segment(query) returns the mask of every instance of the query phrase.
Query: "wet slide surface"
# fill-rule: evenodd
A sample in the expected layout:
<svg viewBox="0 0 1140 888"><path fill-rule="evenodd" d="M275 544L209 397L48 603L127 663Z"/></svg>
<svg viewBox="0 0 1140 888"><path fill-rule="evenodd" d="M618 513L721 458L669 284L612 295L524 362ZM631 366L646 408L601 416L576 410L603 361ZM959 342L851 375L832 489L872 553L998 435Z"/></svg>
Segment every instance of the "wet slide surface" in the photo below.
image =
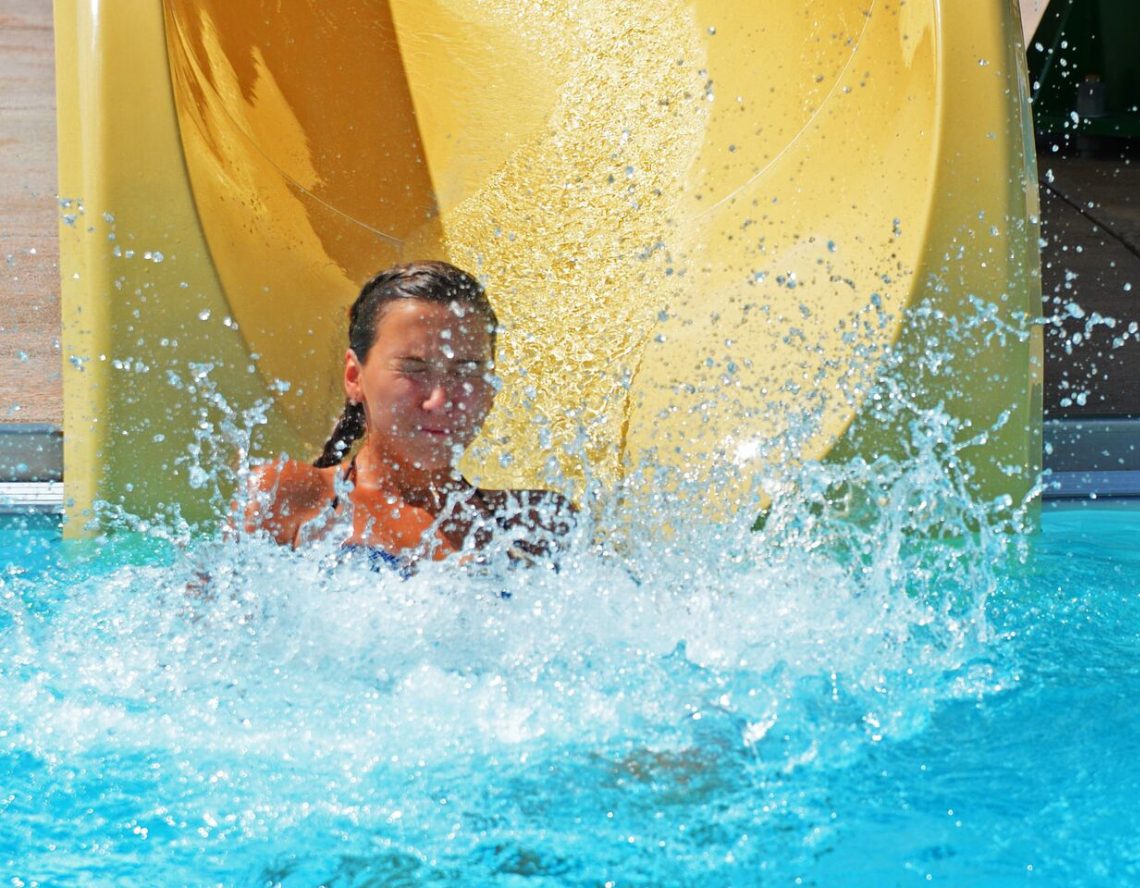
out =
<svg viewBox="0 0 1140 888"><path fill-rule="evenodd" d="M85 285L70 292L75 307L103 289L124 295L69 315L72 350L105 353L74 386L74 410L97 432L72 450L74 465L99 489L119 490L142 466L159 465L163 480L132 484L129 498L166 503L185 487L183 416L194 417L202 387L172 365L206 360L208 383L238 406L264 396L274 401L256 447L312 451L339 405L337 381L344 310L364 276L391 261L441 255L484 275L504 323L500 369L506 385L467 470L490 484L541 483L558 453L560 477L573 488L587 474L610 482L643 463L699 474L717 466L741 473L827 455L843 439L867 449L869 431L849 433L890 349L922 351L905 311L921 302L944 316L965 316L990 303L1001 323L1017 323L1037 300L1031 157L1026 151L1016 21L1003 8L989 21L946 19L935 5L837 2L750 19L731 3L678 1L666 16L599 3L542 5L414 2L337 4L335 12L302 5L268 17L255 6L168 1L161 17L117 20L104 9L99 39L136 50L129 69L98 63L100 90L75 100L112 150L69 167L99 181L86 208L94 229L73 243ZM1007 464L1023 464L1021 489L1032 469L1039 340L1016 336L943 372L909 371L917 393L986 425L1011 408L1017 414L991 445ZM132 138L119 144L110 97L141 90L137 68L148 65L169 78L169 90L127 97ZM117 449L105 419L147 427L128 452ZM969 331L946 348L965 356L986 331ZM97 29L77 7L72 30ZM128 388L114 384L115 371L137 374Z"/></svg>

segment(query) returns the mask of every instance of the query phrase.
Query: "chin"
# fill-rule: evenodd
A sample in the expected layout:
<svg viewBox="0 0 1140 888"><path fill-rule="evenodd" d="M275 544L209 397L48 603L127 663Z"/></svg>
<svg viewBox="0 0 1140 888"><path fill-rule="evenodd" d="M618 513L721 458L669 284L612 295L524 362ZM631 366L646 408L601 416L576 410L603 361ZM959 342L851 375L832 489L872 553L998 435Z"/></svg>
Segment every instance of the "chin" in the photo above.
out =
<svg viewBox="0 0 1140 888"><path fill-rule="evenodd" d="M407 460L408 464L421 471L430 472L437 472L450 471L456 467L460 457L454 454L450 446L434 452L426 453L422 452L409 456Z"/></svg>

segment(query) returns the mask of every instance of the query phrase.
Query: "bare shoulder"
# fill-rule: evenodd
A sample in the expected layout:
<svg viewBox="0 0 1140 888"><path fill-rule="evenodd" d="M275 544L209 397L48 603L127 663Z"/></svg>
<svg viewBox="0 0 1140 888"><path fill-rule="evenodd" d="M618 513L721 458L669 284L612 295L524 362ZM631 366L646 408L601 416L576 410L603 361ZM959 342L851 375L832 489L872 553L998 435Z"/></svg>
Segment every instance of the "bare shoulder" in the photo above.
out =
<svg viewBox="0 0 1140 888"><path fill-rule="evenodd" d="M331 488L335 467L325 468L318 468L309 463L296 460L279 458L255 467L251 472L251 487L264 492L275 491L278 497L285 497L299 502L305 499L315 499Z"/></svg>
<svg viewBox="0 0 1140 888"><path fill-rule="evenodd" d="M329 503L334 493L334 479L337 467L317 468L308 463L286 459L276 459L256 467L251 471L244 511L244 526L247 531L266 530L281 544L291 543L299 526L313 517Z"/></svg>

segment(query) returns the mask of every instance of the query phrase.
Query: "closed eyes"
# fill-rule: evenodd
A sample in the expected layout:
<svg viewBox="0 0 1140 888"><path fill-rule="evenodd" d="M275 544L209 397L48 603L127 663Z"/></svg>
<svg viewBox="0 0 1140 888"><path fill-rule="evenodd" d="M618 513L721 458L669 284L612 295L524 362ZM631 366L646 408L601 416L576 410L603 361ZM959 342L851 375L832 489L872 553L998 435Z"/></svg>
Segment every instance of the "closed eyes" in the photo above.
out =
<svg viewBox="0 0 1140 888"><path fill-rule="evenodd" d="M475 360L457 361L446 363L438 363L416 358L401 358L394 363L394 369L401 374L415 378L431 375L435 375L461 379L476 379L482 377L489 368L488 362Z"/></svg>

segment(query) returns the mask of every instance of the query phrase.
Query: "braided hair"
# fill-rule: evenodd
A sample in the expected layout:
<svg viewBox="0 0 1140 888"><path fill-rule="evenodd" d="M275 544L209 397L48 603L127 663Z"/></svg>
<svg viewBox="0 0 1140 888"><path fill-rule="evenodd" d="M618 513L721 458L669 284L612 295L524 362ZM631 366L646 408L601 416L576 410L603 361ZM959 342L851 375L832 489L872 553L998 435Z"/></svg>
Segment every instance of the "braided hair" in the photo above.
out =
<svg viewBox="0 0 1140 888"><path fill-rule="evenodd" d="M396 300L413 299L470 309L487 320L493 354L497 318L483 288L472 275L448 263L440 261L419 261L392 267L377 274L365 283L350 310L348 336L350 348L362 362L372 347L385 308ZM364 404L346 400L344 408L320 454L312 465L321 468L340 464L354 443L366 432Z"/></svg>

